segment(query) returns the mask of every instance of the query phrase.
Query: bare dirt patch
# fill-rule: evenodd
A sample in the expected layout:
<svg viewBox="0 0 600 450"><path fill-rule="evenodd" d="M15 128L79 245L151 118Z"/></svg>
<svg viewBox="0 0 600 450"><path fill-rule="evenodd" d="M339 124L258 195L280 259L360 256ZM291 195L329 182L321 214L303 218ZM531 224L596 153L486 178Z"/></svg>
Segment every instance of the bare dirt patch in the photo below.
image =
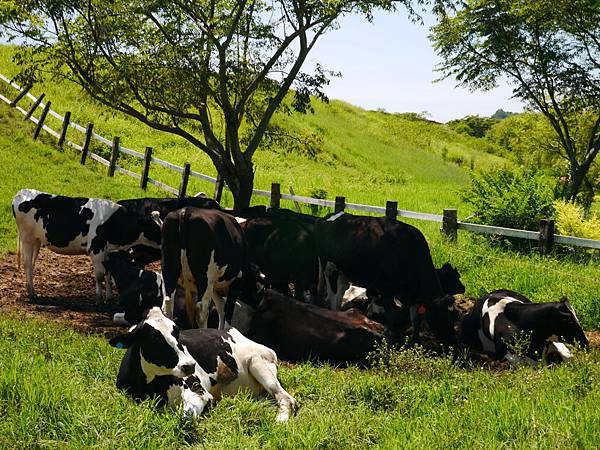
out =
<svg viewBox="0 0 600 450"><path fill-rule="evenodd" d="M63 323L85 333L114 334L124 328L112 324L112 314L120 310L115 300L97 302L95 296L95 284L91 262L88 256L68 256L56 254L42 247L34 271L34 283L38 298L32 301L29 300L26 287L26 279L23 267L17 270L16 255L8 254L0 259L0 312L18 317L37 317Z"/></svg>

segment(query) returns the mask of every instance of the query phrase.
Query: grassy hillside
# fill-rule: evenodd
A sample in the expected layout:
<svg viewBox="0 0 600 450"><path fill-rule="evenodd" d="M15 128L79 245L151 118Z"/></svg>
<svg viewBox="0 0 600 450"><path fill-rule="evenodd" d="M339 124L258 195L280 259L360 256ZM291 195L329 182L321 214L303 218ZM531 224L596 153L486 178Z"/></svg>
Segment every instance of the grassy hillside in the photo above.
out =
<svg viewBox="0 0 600 450"><path fill-rule="evenodd" d="M302 136L309 134L317 135L322 139L321 152L312 159L296 152L288 153L276 145L258 151L255 158L256 188L269 189L271 182L280 182L285 192L292 184L297 194L308 195L315 189L324 189L330 199L344 194L349 202L383 205L386 200L398 200L401 209L440 213L443 208L460 206L460 213L465 217L468 213L456 192L469 181L468 170L472 161L476 168L506 162L498 157L479 151L480 142L473 138L455 133L443 125L408 120L400 116L364 110L340 101L333 101L328 105L316 101L314 114L277 115L272 124L289 133ZM46 99L53 101L53 109L62 114L68 110L72 111L72 120L84 126L89 122L93 122L98 133L110 139L115 135L120 136L122 145L141 151L147 146L154 147L156 156L178 164L188 161L192 164L192 169L214 175L215 171L207 156L180 138L155 131L121 114L112 112L86 99L77 86L50 82L32 88L33 95L46 94ZM0 72L10 77L18 72L11 60L12 47L0 46ZM178 173L153 167L153 177L177 187L179 181ZM211 185L194 180L190 190L211 190ZM70 137L77 142L83 141L83 135L70 130ZM139 170L141 163L129 159L124 164ZM48 123L55 129L61 129L57 119L49 118ZM15 91L11 88L7 91L1 82L0 88L14 97ZM25 99L22 107L30 106L31 100ZM463 160L463 167L458 165L452 160Z"/></svg>

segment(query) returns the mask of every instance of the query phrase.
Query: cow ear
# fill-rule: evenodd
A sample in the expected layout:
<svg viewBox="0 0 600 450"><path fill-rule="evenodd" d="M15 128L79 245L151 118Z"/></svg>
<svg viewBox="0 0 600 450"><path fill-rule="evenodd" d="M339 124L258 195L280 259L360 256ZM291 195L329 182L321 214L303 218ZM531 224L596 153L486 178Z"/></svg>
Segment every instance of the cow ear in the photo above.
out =
<svg viewBox="0 0 600 450"><path fill-rule="evenodd" d="M452 270L452 267L450 263L448 262L447 262L443 264L442 269L443 270Z"/></svg>
<svg viewBox="0 0 600 450"><path fill-rule="evenodd" d="M109 344L113 347L121 349L128 348L134 343L137 332L139 327L135 326L126 333L118 335L114 337L109 340Z"/></svg>

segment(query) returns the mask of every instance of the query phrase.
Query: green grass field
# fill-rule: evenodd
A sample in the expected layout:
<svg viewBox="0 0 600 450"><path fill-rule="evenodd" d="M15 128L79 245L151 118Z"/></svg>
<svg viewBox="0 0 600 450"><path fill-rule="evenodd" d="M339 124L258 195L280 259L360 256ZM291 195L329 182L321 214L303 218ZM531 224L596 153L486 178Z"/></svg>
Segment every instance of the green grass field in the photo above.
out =
<svg viewBox="0 0 600 450"><path fill-rule="evenodd" d="M492 371L476 367L460 367L443 358L426 357L413 353L393 354L389 366L363 370L310 365L284 366L279 370L282 384L299 401L298 415L287 425L275 425L276 405L269 401L255 401L246 395L223 400L197 421L187 425L178 412L157 410L151 403L135 404L113 386L122 352L108 346L104 338L76 333L68 327L0 312L0 448L180 448L188 446L212 448L450 448L597 448L600 441L600 389L600 351L578 354L574 363L555 369ZM443 146L449 154L475 158L475 168L504 161L478 150L474 143L439 126L410 121L377 112L367 112L338 101L328 106L317 105L315 115L277 117L280 126L319 130L325 138L321 159L312 160L271 150L257 154L257 187L266 188L272 180L293 185L297 193L308 195L313 188L324 188L332 196L343 194L352 202L383 204L386 199L398 199L400 208L439 213L444 207L458 206L462 217L468 212L457 193L469 180L468 170L441 157ZM586 330L600 330L600 262L592 257L539 256L493 247L483 237L461 232L457 244L447 243L438 232L439 224L413 221L427 236L436 266L448 260L460 270L469 297L500 288L514 289L537 301L557 300L561 295L569 296ZM115 179L106 178L106 169L91 161L83 168L74 150L57 151L50 137L32 142L33 123L25 123L19 113L0 104L0 166L4 172L0 188L0 255L14 249L16 233L9 201L18 189L28 187L68 195L95 196L116 199L144 195L134 179L116 174ZM78 124L94 119L97 131L109 138L116 129L124 145L140 150L146 145L155 145L159 157L178 163L190 160L195 170L213 173L205 160L191 148L82 100L76 91L48 84L44 89L59 113L71 109ZM5 48L0 49L0 73L10 71ZM164 171L161 179L177 187L178 179Z"/></svg>

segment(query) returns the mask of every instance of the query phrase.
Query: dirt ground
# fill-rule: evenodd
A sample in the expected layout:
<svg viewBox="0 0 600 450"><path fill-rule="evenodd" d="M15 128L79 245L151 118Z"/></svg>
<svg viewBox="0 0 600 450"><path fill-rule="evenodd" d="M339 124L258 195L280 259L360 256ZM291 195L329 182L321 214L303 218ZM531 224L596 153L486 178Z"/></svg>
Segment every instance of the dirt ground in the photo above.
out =
<svg viewBox="0 0 600 450"><path fill-rule="evenodd" d="M38 296L36 300L30 301L27 294L25 276L23 269L17 270L16 255L8 254L0 259L0 313L8 314L18 317L38 317L62 323L84 333L95 333L110 336L122 331L124 327L113 325L112 315L120 310L115 300L107 302L102 301L98 302L95 298L95 285L91 262L87 256L69 256L59 255L42 248L34 272L34 283ZM456 304L457 308L463 315L473 307L473 300L458 297ZM600 348L600 332L587 332L591 347Z"/></svg>
<svg viewBox="0 0 600 450"><path fill-rule="evenodd" d="M34 272L34 283L38 298L30 302L27 293L24 269L17 270L16 255L10 253L0 260L0 312L18 317L38 317L63 323L81 332L113 335L124 329L112 323L112 314L119 311L115 301L97 302L95 298L95 285L91 262L88 256L66 256L56 254L46 249L41 249Z"/></svg>

